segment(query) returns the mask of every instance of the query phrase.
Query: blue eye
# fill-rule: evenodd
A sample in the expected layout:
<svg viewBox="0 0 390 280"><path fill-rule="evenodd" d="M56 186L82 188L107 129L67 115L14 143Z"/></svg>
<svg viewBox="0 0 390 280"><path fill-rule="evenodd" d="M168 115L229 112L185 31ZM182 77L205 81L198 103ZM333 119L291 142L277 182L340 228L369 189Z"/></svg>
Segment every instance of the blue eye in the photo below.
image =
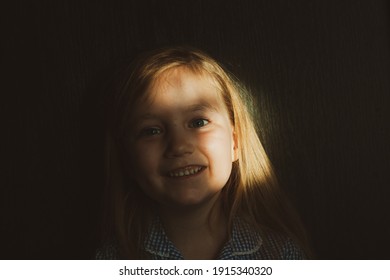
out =
<svg viewBox="0 0 390 280"><path fill-rule="evenodd" d="M161 129L154 127L150 127L152 128L146 128L141 131L140 136L154 136L160 134L162 132Z"/></svg>
<svg viewBox="0 0 390 280"><path fill-rule="evenodd" d="M190 127L193 128L197 128L202 127L208 124L209 122L208 120L204 119L197 119L195 120L190 123Z"/></svg>

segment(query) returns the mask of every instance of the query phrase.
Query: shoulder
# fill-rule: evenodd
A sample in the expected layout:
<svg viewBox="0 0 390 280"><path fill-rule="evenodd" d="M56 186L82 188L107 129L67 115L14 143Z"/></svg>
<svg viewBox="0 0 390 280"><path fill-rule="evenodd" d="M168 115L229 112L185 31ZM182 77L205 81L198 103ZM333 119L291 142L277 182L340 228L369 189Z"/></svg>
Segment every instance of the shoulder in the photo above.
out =
<svg viewBox="0 0 390 280"><path fill-rule="evenodd" d="M100 260L115 260L120 259L119 256L119 252L117 242L114 241L106 242L106 243L98 249L96 251L95 255L95 259Z"/></svg>
<svg viewBox="0 0 390 280"><path fill-rule="evenodd" d="M263 243L258 253L258 254L264 258L272 259L289 260L302 260L307 258L303 250L293 240L293 239L285 235L274 232L270 232L262 235L263 239Z"/></svg>
<svg viewBox="0 0 390 280"><path fill-rule="evenodd" d="M255 259L290 260L306 259L304 251L288 236L272 231L260 231L243 220L239 219L236 219L233 226L232 238L230 242L231 254L228 258L232 257L236 259Z"/></svg>

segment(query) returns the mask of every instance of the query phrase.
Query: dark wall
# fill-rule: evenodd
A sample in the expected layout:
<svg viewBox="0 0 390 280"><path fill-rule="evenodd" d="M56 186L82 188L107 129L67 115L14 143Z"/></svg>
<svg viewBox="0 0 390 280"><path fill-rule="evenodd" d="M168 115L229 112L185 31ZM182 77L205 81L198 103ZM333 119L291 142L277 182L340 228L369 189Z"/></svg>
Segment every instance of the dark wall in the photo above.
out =
<svg viewBox="0 0 390 280"><path fill-rule="evenodd" d="M317 257L325 259L386 259L390 250L389 202L389 92L389 12L386 0L326 1L156 1L82 1L15 1L1 12L5 29L2 37L3 53L2 97L1 108L6 125L2 132L4 143L1 148L5 174L1 189L1 243L1 259L80 259L91 258L97 242L103 183L103 160L101 122L98 112L102 82L116 63L142 50L168 44L189 44L203 49L218 59L246 83L258 99L262 140L283 186L291 195L307 226Z"/></svg>

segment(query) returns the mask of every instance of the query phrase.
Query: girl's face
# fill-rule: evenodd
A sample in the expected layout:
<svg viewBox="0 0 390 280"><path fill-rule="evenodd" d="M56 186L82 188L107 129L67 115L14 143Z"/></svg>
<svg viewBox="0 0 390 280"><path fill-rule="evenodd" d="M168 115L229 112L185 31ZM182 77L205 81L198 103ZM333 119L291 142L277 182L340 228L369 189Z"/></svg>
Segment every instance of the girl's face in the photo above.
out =
<svg viewBox="0 0 390 280"><path fill-rule="evenodd" d="M144 192L162 206L177 207L184 207L200 205L209 201L218 196L228 180L232 169L232 162L236 160L236 144L232 125L223 99L214 81L210 77L197 75L185 68L181 67L168 71L162 75L147 93L148 99L135 106L133 127L126 142L126 147L130 155L131 167L130 173Z"/></svg>

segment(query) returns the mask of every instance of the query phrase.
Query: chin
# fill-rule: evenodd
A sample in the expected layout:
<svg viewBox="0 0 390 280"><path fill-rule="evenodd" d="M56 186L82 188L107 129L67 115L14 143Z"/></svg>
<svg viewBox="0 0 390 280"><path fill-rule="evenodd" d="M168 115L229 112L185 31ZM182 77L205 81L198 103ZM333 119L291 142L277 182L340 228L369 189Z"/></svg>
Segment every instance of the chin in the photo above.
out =
<svg viewBox="0 0 390 280"><path fill-rule="evenodd" d="M206 196L198 196L200 195L194 196L183 197L172 199L169 205L175 207L175 208L186 209L192 209L200 207L205 206L209 203L214 203L217 194L217 196L218 196L220 192L218 192L218 193Z"/></svg>

